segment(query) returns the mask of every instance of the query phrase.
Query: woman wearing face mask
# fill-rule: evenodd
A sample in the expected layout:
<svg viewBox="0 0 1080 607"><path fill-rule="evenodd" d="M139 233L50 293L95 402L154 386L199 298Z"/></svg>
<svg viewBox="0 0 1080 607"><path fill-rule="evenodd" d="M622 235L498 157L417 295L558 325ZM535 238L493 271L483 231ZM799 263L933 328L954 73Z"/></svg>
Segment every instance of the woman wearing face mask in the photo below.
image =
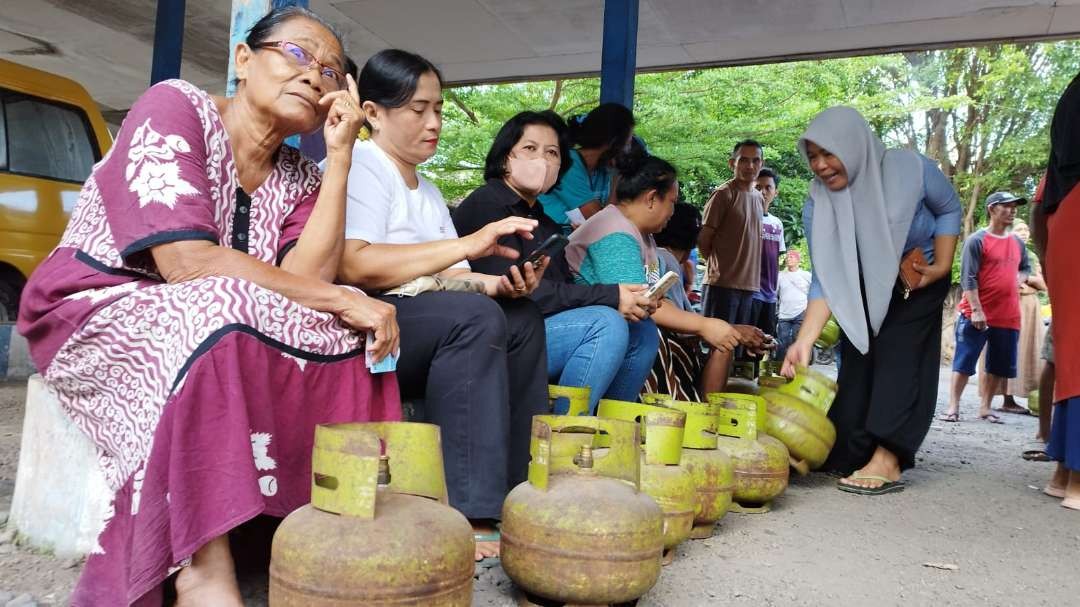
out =
<svg viewBox="0 0 1080 607"><path fill-rule="evenodd" d="M498 543L491 519L498 519L506 492L526 477L532 416L548 410L544 323L539 309L528 297L539 283L543 270L526 263L522 273L515 266L508 276L472 272L468 261L494 255L516 257L518 253L498 243L499 238L514 235L530 240L537 221L515 216L486 226L459 239L440 191L418 173L417 166L435 154L442 123L441 76L432 63L417 55L392 48L373 55L362 69L358 83L371 139L355 143L348 183L344 253L338 279L371 291L385 291L427 275L482 282L486 293L441 291L420 293L414 297L382 296L382 300L395 305L402 350L396 368L404 399L424 399L423 420L440 425L450 503L472 520L478 534L477 559L498 555Z"/></svg>
<svg viewBox="0 0 1080 607"><path fill-rule="evenodd" d="M587 116L574 116L569 119L568 134L572 149L567 155L571 166L554 189L538 196L545 213L557 223L565 233L569 233L572 228L582 223L608 204L614 175L613 165L615 157L630 142L634 124L632 112L623 105L616 103L605 103L592 110Z"/></svg>
<svg viewBox="0 0 1080 607"><path fill-rule="evenodd" d="M636 400L651 366L657 347L656 327L648 317L654 306L643 294L646 286L642 284L584 285L574 283L564 253L552 257L539 287L530 295L544 314L548 349L547 364L549 380L559 385L591 387L590 412L594 411L601 397L619 400ZM557 113L545 112L521 112L504 124L495 138L485 164L486 184L469 195L455 211L453 217L458 233L464 235L473 233L489 223L511 217L529 218L538 221L532 241L513 235L500 239L500 244L516 250L522 258L528 256L541 242L560 231L559 226L545 214L537 201L537 196L549 190L570 167L565 125ZM505 273L514 262L505 257L491 256L471 261L474 270L497 275Z"/></svg>
<svg viewBox="0 0 1080 607"><path fill-rule="evenodd" d="M791 378L795 365L809 365L813 344L832 313L844 332L843 363L838 380L839 390L829 415L837 430L837 442L824 468L848 475L839 481L838 489L861 494L876 495L902 489L901 472L914 465L915 455L930 425L937 401L942 313L960 224L961 206L952 186L933 162L912 151L886 149L860 114L850 107L833 107L819 114L809 125L798 145L815 175L803 212L813 269L808 305L797 340L788 349L782 372ZM922 276L908 293L898 276L901 258L918 247L929 264L914 267Z"/></svg>
<svg viewBox="0 0 1080 607"><path fill-rule="evenodd" d="M590 285L604 285L654 283L661 277L660 258L652 235L662 230L672 216L678 195L678 184L674 167L660 158L640 153L621 155L618 160L617 203L600 211L573 233L566 255L577 282ZM694 380L703 386L707 376L715 378L726 371L729 355L737 345L742 344L756 350L761 347L764 335L754 327L734 327L719 319L708 318L683 310L672 304L663 304L651 316L658 327L667 331L699 338L715 348L706 361L696 367L701 371ZM671 394L680 394L674 387L669 387ZM694 391L696 387L690 384L685 390Z"/></svg>

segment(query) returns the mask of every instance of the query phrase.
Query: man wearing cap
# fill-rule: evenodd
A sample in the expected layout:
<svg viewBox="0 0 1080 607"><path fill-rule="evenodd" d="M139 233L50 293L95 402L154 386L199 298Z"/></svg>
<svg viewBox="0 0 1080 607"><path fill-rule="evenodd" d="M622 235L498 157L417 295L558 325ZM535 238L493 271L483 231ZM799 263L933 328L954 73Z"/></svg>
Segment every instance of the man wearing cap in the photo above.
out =
<svg viewBox="0 0 1080 607"><path fill-rule="evenodd" d="M1016 375L1017 350L1021 318L1018 283L1027 282L1030 272L1028 254L1024 243L1009 231L1016 214L1016 206L1026 204L1026 199L1007 192L995 192L986 199L989 227L978 231L968 237L964 244L960 279L963 293L956 325L956 351L954 356L952 389L949 408L943 421L959 421L959 402L970 377L975 374L975 368L983 347L987 347L985 370L991 386L981 398L979 418L995 423L1003 423L990 409L991 396L999 391L1006 381Z"/></svg>

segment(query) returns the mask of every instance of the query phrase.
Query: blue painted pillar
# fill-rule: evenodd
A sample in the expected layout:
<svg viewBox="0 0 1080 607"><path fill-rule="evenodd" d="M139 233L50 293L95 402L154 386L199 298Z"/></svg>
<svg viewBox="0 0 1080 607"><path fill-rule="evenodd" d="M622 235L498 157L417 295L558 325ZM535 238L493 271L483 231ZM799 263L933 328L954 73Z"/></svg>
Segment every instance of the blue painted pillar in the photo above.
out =
<svg viewBox="0 0 1080 607"><path fill-rule="evenodd" d="M231 96L235 94L235 49L238 44L245 41L248 31L256 22L273 9L288 6L308 7L308 0L232 0L228 74L227 78L226 95ZM320 128L314 134L304 137L294 136L286 140L286 144L299 148L308 157L318 161L325 157L325 144L322 137L322 132Z"/></svg>
<svg viewBox="0 0 1080 607"><path fill-rule="evenodd" d="M600 99L601 103L616 102L632 109L633 103L639 7L639 0L605 0Z"/></svg>
<svg viewBox="0 0 1080 607"><path fill-rule="evenodd" d="M164 80L176 78L180 76L185 13L185 0L157 0L157 6L151 76L151 85Z"/></svg>

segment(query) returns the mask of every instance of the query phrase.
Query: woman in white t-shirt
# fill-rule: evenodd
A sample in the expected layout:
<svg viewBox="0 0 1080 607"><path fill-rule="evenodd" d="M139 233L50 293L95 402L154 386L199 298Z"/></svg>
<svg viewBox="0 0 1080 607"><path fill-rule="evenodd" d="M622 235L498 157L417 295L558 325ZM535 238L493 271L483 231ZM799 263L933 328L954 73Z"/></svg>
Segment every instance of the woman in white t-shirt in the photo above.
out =
<svg viewBox="0 0 1080 607"><path fill-rule="evenodd" d="M511 268L511 278L471 272L468 260L493 255L517 256L517 252L497 243L500 237L517 234L529 239L537 221L517 216L493 223L459 239L440 191L418 173L417 166L435 154L442 123L441 75L428 59L393 48L371 56L361 72L358 85L371 139L356 143L348 183L345 246L339 279L364 289L383 292L425 275L481 281L486 292L426 292L413 297L382 296L396 307L401 349L397 371L403 399L424 399L422 420L440 425L450 504L469 517L477 534L477 559L498 556L498 537L493 522L500 517L502 503L508 490L526 478L532 416L548 412L544 319L535 303L526 297L537 285L543 270L526 263L524 272Z"/></svg>

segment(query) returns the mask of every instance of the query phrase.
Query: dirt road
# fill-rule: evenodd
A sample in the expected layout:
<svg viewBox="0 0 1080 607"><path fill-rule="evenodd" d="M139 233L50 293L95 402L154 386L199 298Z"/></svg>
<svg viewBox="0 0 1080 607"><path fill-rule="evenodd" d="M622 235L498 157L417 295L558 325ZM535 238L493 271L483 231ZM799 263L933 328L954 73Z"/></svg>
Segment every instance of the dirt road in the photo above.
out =
<svg viewBox="0 0 1080 607"><path fill-rule="evenodd" d="M972 385L963 403L964 422L953 424L935 421L920 456L919 467L907 474L908 488L904 493L874 498L843 494L833 487L835 480L819 474L796 478L770 514L726 516L713 539L686 543L651 592L638 604L642 607L718 604L744 605L1078 605L1080 579L1075 570L1080 558L1080 513L1068 511L1040 492L1054 465L1024 462L1018 454L1035 431L1036 418L1005 414L1006 425L994 425L975 420L975 393ZM41 604L64 604L79 570L76 564L19 548L6 554L0 545L0 593L29 593ZM14 479L25 388L0 384L0 518L7 510ZM512 605L512 586L498 567L483 575L476 583L475 605ZM251 605L265 605L265 577L248 575L242 580ZM952 566L956 569L927 568L926 563ZM938 411L944 410L944 390Z"/></svg>

